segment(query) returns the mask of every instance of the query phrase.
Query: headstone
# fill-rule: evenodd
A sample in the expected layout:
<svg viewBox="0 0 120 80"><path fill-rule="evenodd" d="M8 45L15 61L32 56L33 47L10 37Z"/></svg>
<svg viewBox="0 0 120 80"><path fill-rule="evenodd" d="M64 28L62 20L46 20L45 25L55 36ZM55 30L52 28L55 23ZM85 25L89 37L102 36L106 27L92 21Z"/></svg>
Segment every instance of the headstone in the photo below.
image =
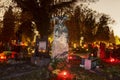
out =
<svg viewBox="0 0 120 80"><path fill-rule="evenodd" d="M91 60L87 59L85 59L85 63L84 66L86 70L90 70L91 68Z"/></svg>
<svg viewBox="0 0 120 80"><path fill-rule="evenodd" d="M97 64L97 59L93 59L91 60L89 59L85 59L85 63L84 66L86 70L88 70L96 68Z"/></svg>

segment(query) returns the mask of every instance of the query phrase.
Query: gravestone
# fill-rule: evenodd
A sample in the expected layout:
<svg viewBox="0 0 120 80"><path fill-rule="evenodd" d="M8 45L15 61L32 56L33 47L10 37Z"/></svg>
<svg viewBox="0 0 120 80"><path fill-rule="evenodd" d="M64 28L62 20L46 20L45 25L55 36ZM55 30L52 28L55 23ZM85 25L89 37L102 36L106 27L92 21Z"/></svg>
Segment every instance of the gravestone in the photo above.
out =
<svg viewBox="0 0 120 80"><path fill-rule="evenodd" d="M87 71L88 70L96 68L97 64L97 59L85 59L84 67Z"/></svg>

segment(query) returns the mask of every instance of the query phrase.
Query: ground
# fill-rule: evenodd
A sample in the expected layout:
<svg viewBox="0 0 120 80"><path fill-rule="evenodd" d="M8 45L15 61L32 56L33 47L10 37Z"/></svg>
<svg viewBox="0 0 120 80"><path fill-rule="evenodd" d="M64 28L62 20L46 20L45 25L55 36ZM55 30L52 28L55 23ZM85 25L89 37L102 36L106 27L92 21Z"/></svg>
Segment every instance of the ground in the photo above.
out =
<svg viewBox="0 0 120 80"><path fill-rule="evenodd" d="M45 66L41 67L33 64L32 65L30 61L22 61L20 62L19 62L12 64L1 63L0 66L0 80L52 80L57 80L55 76L54 75L54 79L53 78L53 73L52 75L48 69L48 66ZM72 80L119 80L120 76L120 64L103 63L102 63L100 67L101 68L97 68L92 70L85 70L85 69L78 66L67 68L67 71L68 69L70 73L73 77ZM65 79L68 80L70 79ZM65 67L64 69L66 69Z"/></svg>

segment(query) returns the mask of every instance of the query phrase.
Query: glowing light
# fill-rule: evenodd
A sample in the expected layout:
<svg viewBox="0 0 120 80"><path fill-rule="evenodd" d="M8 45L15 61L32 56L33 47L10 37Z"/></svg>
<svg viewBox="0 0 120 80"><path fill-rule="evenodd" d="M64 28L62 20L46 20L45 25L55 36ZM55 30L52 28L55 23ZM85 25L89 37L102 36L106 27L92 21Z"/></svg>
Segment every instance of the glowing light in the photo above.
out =
<svg viewBox="0 0 120 80"><path fill-rule="evenodd" d="M115 62L115 59L114 58L110 58L110 62Z"/></svg>
<svg viewBox="0 0 120 80"><path fill-rule="evenodd" d="M51 39L49 36L48 40L50 41Z"/></svg>
<svg viewBox="0 0 120 80"><path fill-rule="evenodd" d="M27 46L27 43L24 42L20 42L20 45L23 46Z"/></svg>
<svg viewBox="0 0 120 80"><path fill-rule="evenodd" d="M59 73L59 76L63 78L65 78L69 77L69 75L67 71L63 71Z"/></svg>
<svg viewBox="0 0 120 80"><path fill-rule="evenodd" d="M66 73L64 70L63 75L67 75L67 71Z"/></svg>
<svg viewBox="0 0 120 80"><path fill-rule="evenodd" d="M6 57L5 56L1 56L0 58L2 59L6 59Z"/></svg>
<svg viewBox="0 0 120 80"><path fill-rule="evenodd" d="M72 77L73 79L73 75L67 70L62 70L64 71L60 71L58 74L58 79L56 80L73 80Z"/></svg>
<svg viewBox="0 0 120 80"><path fill-rule="evenodd" d="M74 42L73 47L76 48L77 46L76 42L75 44Z"/></svg>
<svg viewBox="0 0 120 80"><path fill-rule="evenodd" d="M87 48L87 46L88 45L84 44L84 48Z"/></svg>
<svg viewBox="0 0 120 80"><path fill-rule="evenodd" d="M45 51L47 50L42 50L43 53L47 52Z"/></svg>
<svg viewBox="0 0 120 80"><path fill-rule="evenodd" d="M69 56L68 59L72 59L72 56Z"/></svg>
<svg viewBox="0 0 120 80"><path fill-rule="evenodd" d="M92 52L91 56L93 57L94 55Z"/></svg>
<svg viewBox="0 0 120 80"><path fill-rule="evenodd" d="M50 37L48 39L51 44L53 40L53 39L54 38Z"/></svg>
<svg viewBox="0 0 120 80"><path fill-rule="evenodd" d="M85 50L88 51L88 49Z"/></svg>

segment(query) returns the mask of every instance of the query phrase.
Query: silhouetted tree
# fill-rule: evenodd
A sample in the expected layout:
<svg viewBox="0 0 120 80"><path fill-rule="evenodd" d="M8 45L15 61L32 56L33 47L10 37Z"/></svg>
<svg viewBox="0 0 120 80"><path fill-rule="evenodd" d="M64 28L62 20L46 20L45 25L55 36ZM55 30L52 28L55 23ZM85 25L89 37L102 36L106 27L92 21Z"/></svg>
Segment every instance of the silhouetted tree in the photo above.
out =
<svg viewBox="0 0 120 80"><path fill-rule="evenodd" d="M110 30L110 40L109 41L110 43L114 43L115 45L115 37L113 29L111 32Z"/></svg>
<svg viewBox="0 0 120 80"><path fill-rule="evenodd" d="M85 42L94 42L94 36L93 31L96 26L95 24L96 24L95 18L93 13L92 13L88 15L87 16L89 17L86 17L85 24L85 31L83 35L84 35Z"/></svg>
<svg viewBox="0 0 120 80"><path fill-rule="evenodd" d="M72 3L73 5L75 1L76 2L78 0L15 0L13 1L17 2L18 6L20 6L23 10L24 11L28 11L32 14L33 18L33 19L35 22L37 26L38 30L40 33L41 37L46 36L49 34L50 21L51 15L51 14L56 12L56 10L60 9L64 9L66 7L70 7ZM90 1L96 1L94 0L87 0Z"/></svg>
<svg viewBox="0 0 120 80"><path fill-rule="evenodd" d="M96 40L101 41L109 41L110 37L109 38L110 32L110 28L109 30L108 23L110 18L106 15L102 15L99 20L98 28L95 36L96 38Z"/></svg>
<svg viewBox="0 0 120 80"><path fill-rule="evenodd" d="M70 16L70 20L67 21L67 24L69 32L69 38L70 42L73 42L78 44L79 46L80 36L80 11L79 7L76 7L73 13L74 14Z"/></svg>
<svg viewBox="0 0 120 80"><path fill-rule="evenodd" d="M95 11L82 4L78 6L77 6L73 15L71 16L69 21L68 22L69 26L68 24L69 28L68 26L70 37L70 39L72 42L77 40L78 42L81 36L84 37L84 41L87 42L91 42L89 43L96 41L96 40L101 41L109 41L110 37L109 39L110 33L110 29L108 25L113 23L114 22L108 15L100 13L98 13Z"/></svg>
<svg viewBox="0 0 120 80"><path fill-rule="evenodd" d="M85 40L83 41L88 42L93 42L94 41L94 37L95 33L94 34L97 22L96 24L96 22L95 11L92 10L82 4L82 5L77 6L75 9L74 13L71 17L69 21L69 29L70 39L71 37L70 41L72 38L72 43L73 41L77 41L78 44L80 40L80 37L84 37Z"/></svg>
<svg viewBox="0 0 120 80"><path fill-rule="evenodd" d="M10 6L8 10L8 11L5 12L3 22L2 35L1 33L2 37L1 35L2 39L2 41L6 43L10 41L15 35L14 31L15 27L14 20L15 22L15 18L12 11L12 7Z"/></svg>

